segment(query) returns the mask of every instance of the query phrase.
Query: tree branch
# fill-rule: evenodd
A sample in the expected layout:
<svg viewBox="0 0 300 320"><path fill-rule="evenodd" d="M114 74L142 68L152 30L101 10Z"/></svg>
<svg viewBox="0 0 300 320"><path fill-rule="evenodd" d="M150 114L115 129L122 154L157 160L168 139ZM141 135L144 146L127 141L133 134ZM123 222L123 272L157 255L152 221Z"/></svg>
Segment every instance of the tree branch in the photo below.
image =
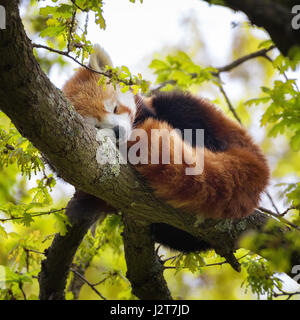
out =
<svg viewBox="0 0 300 320"><path fill-rule="evenodd" d="M300 290L299 292L295 291L297 292L287 292L283 290L280 290L280 293L274 293L274 297L276 297L285 296L286 298L286 300L288 300L292 297L296 295L300 295Z"/></svg>
<svg viewBox="0 0 300 320"><path fill-rule="evenodd" d="M269 48L256 51L241 57L224 66L215 68L217 72L212 72L212 74L220 80L219 83L219 87L222 94L223 95L230 110L233 114L237 121L241 123L241 121L239 117L236 113L234 108L223 87L221 81L221 73L228 72L248 61L259 57L262 57L272 62L272 60L267 54L267 53L275 48L275 46L270 46ZM174 85L176 85L177 81L172 79L164 82L160 84L155 88L151 90L150 91L151 94L155 94L158 92L163 88L169 84ZM190 73L191 78L195 78L199 75L195 73Z"/></svg>
<svg viewBox="0 0 300 320"><path fill-rule="evenodd" d="M75 276L79 278L82 282L87 284L101 299L106 300L106 299L95 287L96 285L89 282L81 273L76 270L72 268L70 269L75 275Z"/></svg>
<svg viewBox="0 0 300 320"><path fill-rule="evenodd" d="M124 240L126 255L145 267L146 273L142 267L139 274L134 274L132 262L127 257L128 269L128 277L132 280L134 293L141 298L151 298L143 289L143 285L149 289L155 297L165 299L170 297L153 250L153 244L150 239L148 230L150 223L165 223L183 230L200 239L211 244L215 251L222 256L237 270L238 264L233 253L238 247L238 241L246 230L261 230L269 218L263 213L256 211L249 217L239 220L205 220L200 223L193 213L182 212L173 208L154 197L151 191L129 165L100 165L96 159L97 151L105 146L105 142L98 143L95 138L95 129L88 125L74 109L61 92L53 85L42 71L34 57L31 41L27 38L19 16L17 0L0 0L0 4L6 7L7 28L0 31L0 107L10 118L18 130L34 144L46 157L61 177L78 189L103 200L124 214L125 231ZM57 235L47 253L47 260L43 262L40 278L40 299L63 299L66 277L76 249L89 228L99 215L99 211L87 210L87 215L79 214L71 219L72 225L65 236ZM296 249L292 262L300 262L299 255ZM146 278L147 272L156 276L155 282ZM149 283L157 283L158 293L154 292ZM283 234L285 229L281 227L283 231L277 236L284 241ZM145 252L143 262L139 257L141 251ZM138 238L146 247L138 244Z"/></svg>
<svg viewBox="0 0 300 320"><path fill-rule="evenodd" d="M72 60L76 63L82 67L83 67L92 72L108 77L110 77L110 74L106 72L102 72L98 71L95 70L82 63L75 58L71 55L70 54L70 50L64 51L55 49L41 44L32 43L32 47L35 48L45 49L46 50L66 57Z"/></svg>
<svg viewBox="0 0 300 320"><path fill-rule="evenodd" d="M47 50L54 53L59 54L68 58L72 60L79 65L84 68L88 70L97 74L102 75L110 79L112 78L112 75L110 71L97 71L82 63L72 56L70 53L69 42L68 45L68 49L67 51L63 51L59 50L43 45L40 44L32 43L32 47L35 48L39 48ZM123 83L126 85L130 85L128 86L135 84L130 80L118 79L118 81Z"/></svg>
<svg viewBox="0 0 300 320"><path fill-rule="evenodd" d="M215 68L217 69L217 74L230 71L235 68L247 61L260 57L262 57L268 60L270 59L267 54L267 53L275 48L275 46L270 46L269 48L260 50L254 52L241 57L222 67Z"/></svg>
<svg viewBox="0 0 300 320"><path fill-rule="evenodd" d="M79 197L77 192L73 197L69 202L67 207L66 212L72 225L67 227L67 233L64 235L57 234L54 239L51 246L45 251L46 259L42 261L42 267L39 275L40 293L40 300L59 300L64 299L64 291L69 270L77 249L88 230L100 217L106 214L103 210L103 201L94 197L87 195L84 197Z"/></svg>
<svg viewBox="0 0 300 320"><path fill-rule="evenodd" d="M151 235L149 224L141 223L136 223L134 217L130 217L125 214L123 218L124 222L124 231L123 236L124 242L125 256L128 270L127 273L127 277L130 281L132 285L132 292L141 299L152 300L168 300L172 299L170 293L163 275L164 268L158 258L154 249L154 242Z"/></svg>
<svg viewBox="0 0 300 320"><path fill-rule="evenodd" d="M230 111L233 115L236 120L241 124L242 124L242 122L230 100L223 86L222 81L219 75L218 74L219 81L218 86L219 84L219 88L227 104Z"/></svg>
<svg viewBox="0 0 300 320"><path fill-rule="evenodd" d="M66 209L64 208L60 208L62 209L49 210L51 211L44 212L40 212L28 213L30 214L32 218L41 216L45 215L49 215L53 213L60 212L64 211ZM2 218L1 217L0 222L5 222L9 221L16 220L24 219L24 216L16 217L11 216L10 218Z"/></svg>

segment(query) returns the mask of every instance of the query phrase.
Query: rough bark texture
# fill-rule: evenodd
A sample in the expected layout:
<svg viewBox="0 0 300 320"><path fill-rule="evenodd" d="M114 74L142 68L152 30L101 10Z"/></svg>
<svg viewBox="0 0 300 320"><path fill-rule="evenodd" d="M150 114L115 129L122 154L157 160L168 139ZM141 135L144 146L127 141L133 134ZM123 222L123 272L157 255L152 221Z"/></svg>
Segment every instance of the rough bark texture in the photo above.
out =
<svg viewBox="0 0 300 320"><path fill-rule="evenodd" d="M99 216L95 215L94 219L81 219L72 224L65 236L56 235L50 248L45 251L47 259L42 261L42 268L39 275L40 291L39 298L42 300L60 300L64 299L64 291L69 270L70 267L77 249L88 230Z"/></svg>
<svg viewBox="0 0 300 320"><path fill-rule="evenodd" d="M139 297L141 299L149 300L153 299L162 300L168 300L172 298L168 288L165 280L163 276L163 266L159 260L154 249L154 243L150 231L150 225L135 221L134 217L129 217L125 215L124 218L124 231L123 236L125 252L125 256L128 270L126 276L130 280L132 287L132 293Z"/></svg>
<svg viewBox="0 0 300 320"><path fill-rule="evenodd" d="M66 209L66 212L72 225L67 228L67 232L64 236L57 234L54 239L50 248L48 248L45 252L47 259L42 261L42 267L39 275L40 291L39 297L43 300L60 300L64 299L64 291L69 270L77 249L90 227L101 217L102 222L104 218L110 211L106 210L102 200L98 199L87 194L84 194L79 196L77 191L71 200L70 200Z"/></svg>
<svg viewBox="0 0 300 320"><path fill-rule="evenodd" d="M163 271L154 253L154 245L149 235L149 223L166 223L183 230L210 243L237 271L240 267L233 254L237 247L240 236L246 231L252 229L261 230L268 218L260 212L255 212L250 217L240 220L206 220L200 223L193 214L183 213L156 199L135 172L129 165L99 165L96 160L97 148L101 148L95 138L95 130L87 125L57 88L53 86L34 58L31 43L25 33L18 11L18 0L0 0L0 4L5 6L7 17L7 30L0 30L0 107L10 118L22 135L26 137L46 156L62 178L77 188L104 200L115 208L123 212L125 228L124 239L126 260L128 265L128 277L132 282L134 293L141 299L170 299L171 297L162 275ZM87 219L83 218L75 219L64 237L57 236L48 252L47 260L43 264L40 277L41 299L63 299L66 276L75 251L84 235L97 216L91 216ZM295 250L295 261L299 261L299 255Z"/></svg>

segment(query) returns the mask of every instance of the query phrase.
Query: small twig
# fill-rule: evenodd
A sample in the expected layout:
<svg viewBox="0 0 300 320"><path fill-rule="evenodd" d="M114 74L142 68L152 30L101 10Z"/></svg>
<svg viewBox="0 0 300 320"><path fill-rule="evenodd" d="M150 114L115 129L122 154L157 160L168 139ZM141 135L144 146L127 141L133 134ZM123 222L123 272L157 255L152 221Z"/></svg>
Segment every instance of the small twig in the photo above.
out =
<svg viewBox="0 0 300 320"><path fill-rule="evenodd" d="M72 33L73 33L76 17L76 9L75 7L73 14L72 13L72 18L71 20L69 32L67 46L67 52L69 53L71 50L71 46L73 39Z"/></svg>
<svg viewBox="0 0 300 320"><path fill-rule="evenodd" d="M229 261L226 260L222 261L218 263L207 264L202 267L219 266L220 266L224 264L227 264L228 262ZM248 253L237 259L238 260L240 260L247 256L249 253L248 251Z"/></svg>
<svg viewBox="0 0 300 320"><path fill-rule="evenodd" d="M110 79L112 78L112 75L110 71L105 72L97 71L82 63L72 56L70 55L68 51L63 51L55 49L52 48L44 45L33 43L32 44L33 48L39 48L47 50L51 52L59 54L64 56L68 58L73 60L74 62L88 70L97 74L103 75L104 76ZM131 80L118 79L118 81L125 84L126 85L130 86L134 84L134 82L130 79Z"/></svg>
<svg viewBox="0 0 300 320"><path fill-rule="evenodd" d="M109 77L110 75L109 73L101 72L95 70L82 63L72 56L70 55L68 51L63 51L55 49L52 48L44 45L33 43L32 44L33 48L39 48L47 50L51 52L59 54L67 57L71 59L78 64L83 67L90 71Z"/></svg>
<svg viewBox="0 0 300 320"><path fill-rule="evenodd" d="M279 210L275 204L275 203L272 197L268 191L265 191L265 193L269 199L273 207L277 213L279 216L280 214Z"/></svg>
<svg viewBox="0 0 300 320"><path fill-rule="evenodd" d="M225 91L221 81L221 79L219 75L218 77L220 81L219 82L219 88L221 92L224 97L227 104L229 108L229 109L237 121L241 124L242 124L242 122L240 118L236 112L235 109L232 104L226 92Z"/></svg>
<svg viewBox="0 0 300 320"><path fill-rule="evenodd" d="M206 264L200 267L207 267L216 266L220 266L224 264L228 264L230 263L226 260L223 260L223 261L215 263L210 264ZM242 259L248 255L249 255L250 251L248 252L244 255L238 258L237 261L241 260ZM168 267L164 267L164 269L177 269L177 267L173 266L166 266ZM174 256L170 258L169 258L166 260L165 261L176 258L178 256ZM183 269L188 269L188 267L183 267Z"/></svg>
<svg viewBox="0 0 300 320"><path fill-rule="evenodd" d="M151 90L150 91L150 95L156 94L157 93L163 88L169 84L172 85L176 85L177 81L175 80L171 80L173 79L169 80L168 80L161 83L156 87Z"/></svg>
<svg viewBox="0 0 300 320"><path fill-rule="evenodd" d="M36 217L44 215L47 215L58 212L65 210L67 208L61 208L63 209L59 209L46 212L37 212L32 214L31 217ZM26 217L22 216L20 217L15 217L0 219L0 222L4 222L13 220L17 220L25 218Z"/></svg>
<svg viewBox="0 0 300 320"><path fill-rule="evenodd" d="M173 261L180 255L176 255L171 257L170 257L164 260L161 260L162 264L164 265L167 261L172 260L174 260L171 262L175 262Z"/></svg>
<svg viewBox="0 0 300 320"><path fill-rule="evenodd" d="M283 78L284 77L286 81L289 81L288 75L287 77L285 70L284 72L281 67L278 66L277 68L279 72L283 74ZM297 91L300 92L299 88L296 82L294 84L296 88ZM273 60L268 56L267 56L270 62L273 63Z"/></svg>
<svg viewBox="0 0 300 320"><path fill-rule="evenodd" d="M283 213L279 214L275 213L268 209L261 207L260 207L257 209L264 213L266 213L278 219L282 222L294 228L299 231L300 231L300 227L289 221L283 217L289 210L296 209L293 207L291 207L284 211Z"/></svg>
<svg viewBox="0 0 300 320"><path fill-rule="evenodd" d="M24 250L26 254L26 271L29 272L29 252L25 247Z"/></svg>
<svg viewBox="0 0 300 320"><path fill-rule="evenodd" d="M223 72L227 72L247 61L258 57L262 57L268 59L266 60L272 61L270 57L267 54L267 53L275 48L274 44L273 46L270 47L266 49L259 50L255 52L249 54L235 60L229 64L222 67L216 68L217 70L217 75Z"/></svg>
<svg viewBox="0 0 300 320"><path fill-rule="evenodd" d="M283 212L278 215L283 216L286 214L291 210L299 209L297 208L298 207L292 206L288 208Z"/></svg>
<svg viewBox="0 0 300 320"><path fill-rule="evenodd" d="M223 72L228 72L245 62L258 57L262 57L267 59L268 61L272 62L272 60L267 54L267 53L275 48L275 46L268 47L270 48L259 50L239 58L235 60L229 64L222 67L216 68L217 72L212 72L212 74L220 80L219 83L219 87L221 92L224 97L229 108L236 120L240 123L242 123L240 118L237 114L223 86L220 78L220 74ZM151 89L151 94L155 94L167 85L170 84L176 84L176 80L169 80L162 83L156 88L152 90ZM193 78L197 77L197 74L194 73L189 75Z"/></svg>
<svg viewBox="0 0 300 320"><path fill-rule="evenodd" d="M281 289L280 288L281 293L275 293L275 292L273 293L274 297L284 296L288 296L287 299L288 301L292 296L296 295L300 295L300 291L291 293L290 292L286 292Z"/></svg>
<svg viewBox="0 0 300 320"><path fill-rule="evenodd" d="M91 287L92 290L99 296L104 300L106 300L106 298L94 287L98 284L93 284L91 283L82 275L76 270L71 268L70 271L71 271L77 276L90 287Z"/></svg>
<svg viewBox="0 0 300 320"><path fill-rule="evenodd" d="M87 9L83 9L76 4L76 0L71 0L71 1L75 7L83 12L88 12L88 10Z"/></svg>
<svg viewBox="0 0 300 320"><path fill-rule="evenodd" d="M41 252L36 250L25 248L23 249L27 252L33 252L33 253L45 255L45 252Z"/></svg>
<svg viewBox="0 0 300 320"><path fill-rule="evenodd" d="M19 282L19 289L21 290L24 300L27 300L26 295L23 289L23 283L21 282Z"/></svg>
<svg viewBox="0 0 300 320"><path fill-rule="evenodd" d="M160 247L161 249L161 244L159 244L156 249L155 252L155 253L160 259L161 255L160 257L158 253L159 253L159 251Z"/></svg>
<svg viewBox="0 0 300 320"><path fill-rule="evenodd" d="M218 71L212 73L212 75L216 76L218 79L221 73L230 71L245 62L258 57L262 57L266 59L272 63L272 59L267 55L267 53L275 48L275 46L268 47L270 48L259 50L239 58L226 65L222 67L214 68ZM168 84L175 85L177 81L172 79L161 83L155 88L151 90L151 94L154 94L158 92ZM239 118L234 110L234 109L228 98L223 88L223 90L222 94L224 95L224 96L230 109L233 113L236 119L240 122ZM191 78L195 78L199 75L196 73L192 73L190 74Z"/></svg>
<svg viewBox="0 0 300 320"><path fill-rule="evenodd" d="M95 286L99 285L103 283L108 279L109 279L109 276L106 277L98 282L92 285Z"/></svg>

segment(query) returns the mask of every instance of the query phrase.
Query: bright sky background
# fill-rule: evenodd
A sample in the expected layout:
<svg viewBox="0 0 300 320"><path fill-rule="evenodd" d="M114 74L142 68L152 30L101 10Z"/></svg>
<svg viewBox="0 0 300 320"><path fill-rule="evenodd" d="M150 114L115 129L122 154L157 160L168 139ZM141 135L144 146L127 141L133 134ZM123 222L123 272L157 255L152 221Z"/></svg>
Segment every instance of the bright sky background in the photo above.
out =
<svg viewBox="0 0 300 320"><path fill-rule="evenodd" d="M144 0L143 5L137 0L136 4L125 0L114 0L105 2L103 9L107 25L106 31L100 30L93 22L93 16L90 17L90 27L88 31L88 38L93 43L99 43L109 52L115 65L127 65L133 73L141 72L141 67L145 69L147 67L154 52L159 52L166 47L174 47L186 44L191 42L191 35L186 33L186 29L182 26L184 17L194 16L198 18L197 26L201 31L203 38L209 49L210 55L210 60L214 61L216 66L221 65L227 62L225 53L228 52L232 39L232 21L239 22L246 20L244 14L238 13L234 14L231 10L225 8L214 6L210 6L205 2L197 0L185 0L183 5L182 0ZM58 75L54 74L52 79L59 87L63 84L67 76Z"/></svg>

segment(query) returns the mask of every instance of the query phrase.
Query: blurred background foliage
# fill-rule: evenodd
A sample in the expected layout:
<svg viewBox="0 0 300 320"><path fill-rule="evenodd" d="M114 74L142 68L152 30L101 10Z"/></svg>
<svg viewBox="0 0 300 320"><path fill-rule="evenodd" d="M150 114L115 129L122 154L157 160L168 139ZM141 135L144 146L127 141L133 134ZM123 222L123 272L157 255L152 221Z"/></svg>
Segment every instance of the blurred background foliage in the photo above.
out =
<svg viewBox="0 0 300 320"><path fill-rule="evenodd" d="M244 16L236 21L233 13L217 6L209 7L212 17L216 14L230 16L231 24L230 32L231 42L223 49L218 48L212 36L205 36L205 27L212 31L218 19L201 22L205 15L196 15L193 10L195 6L209 6L200 1L186 1L191 11L178 16L178 23L185 37L179 36L171 43L161 43L159 48L147 47L147 55L141 55L136 48L147 45L149 38L144 41L135 34L139 27L145 33L154 26L144 25L128 30L128 37L136 37L135 62L108 70L113 81L120 82L126 91L130 86L136 91L140 90L146 94L150 91L178 88L202 95L213 101L229 116L240 120L262 147L267 156L272 169L272 179L268 195L263 195L262 206L278 214L286 211L284 217L286 223L290 222L299 227L300 185L299 181L300 169L299 153L300 139L299 51L295 50L287 57L283 57L277 49L270 49L267 54L245 62L227 72L220 71L222 67L250 53L270 48L272 43L265 32L249 24ZM0 299L37 299L39 290L37 279L45 249L49 247L55 233L65 233L68 222L64 214L64 209L73 191L71 187L57 178L31 143L20 135L6 116L0 112ZM162 259L167 259L165 275L174 299L296 299L300 296L284 294L300 291L297 283L280 273L293 267L286 263L289 253L274 246L267 253L272 263L245 249L238 250L236 256L242 264L242 273L237 273L217 255L212 251L200 254L184 255L168 251L161 247L159 253ZM21 13L25 28L35 47L34 52L40 65L53 82L59 86L79 66L74 60L84 64L92 50L93 41L89 39L90 31L99 34L99 43L106 47L100 39L110 21L104 2L96 0L49 1L24 0L21 4ZM76 255L68 281L66 299L136 299L131 293L130 284L126 277L126 266L121 238L122 226L120 215L111 215L87 234ZM243 240L246 248L254 248L260 240L259 235L251 235ZM131 1L127 5L140 12L147 3ZM299 248L299 230L288 235ZM172 2L168 1L160 10L167 10ZM119 27L126 23L126 11ZM153 8L159 5L158 1L154 1ZM129 69L137 70L136 76ZM112 38L112 43L120 40ZM122 46L118 54L122 56Z"/></svg>

